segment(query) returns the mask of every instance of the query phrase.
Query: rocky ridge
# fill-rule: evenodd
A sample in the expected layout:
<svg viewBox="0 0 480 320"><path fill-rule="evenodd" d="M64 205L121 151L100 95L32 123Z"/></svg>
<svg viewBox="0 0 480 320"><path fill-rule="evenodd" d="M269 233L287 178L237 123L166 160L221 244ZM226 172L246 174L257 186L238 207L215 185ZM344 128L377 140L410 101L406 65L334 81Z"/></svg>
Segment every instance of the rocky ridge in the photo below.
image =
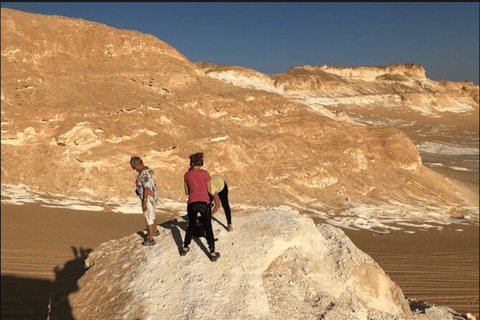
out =
<svg viewBox="0 0 480 320"><path fill-rule="evenodd" d="M184 201L182 177L188 166L188 155L202 150L206 155L205 168L213 175L220 175L230 183L232 202L255 204L299 203L312 208L335 212L357 203L375 204L387 202L429 204L439 202L444 214L466 203L453 185L441 175L423 166L421 158L410 137L398 128L366 125L353 118L348 108L355 107L370 112L376 108L389 108L408 117L415 113L422 119L439 117L442 122L446 113L464 121L467 127L478 127L478 86L469 83L457 84L424 79L422 67L415 65L395 65L383 68L294 67L283 75L266 75L244 68L191 62L171 46L152 36L77 19L33 14L2 8L1 72L2 76L2 185L24 185L41 192L108 201L134 197L132 188L135 176L128 164L130 156L139 155L157 172L162 198ZM334 109L343 106L347 112Z"/></svg>

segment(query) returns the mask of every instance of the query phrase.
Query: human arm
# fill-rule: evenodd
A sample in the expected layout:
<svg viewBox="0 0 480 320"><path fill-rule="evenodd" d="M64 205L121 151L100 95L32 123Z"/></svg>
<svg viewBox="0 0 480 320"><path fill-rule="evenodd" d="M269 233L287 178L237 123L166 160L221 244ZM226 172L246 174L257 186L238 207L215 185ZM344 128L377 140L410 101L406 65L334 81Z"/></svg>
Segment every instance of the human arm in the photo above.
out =
<svg viewBox="0 0 480 320"><path fill-rule="evenodd" d="M189 192L187 180L187 173L185 173L184 176L184 187L185 193L188 197L189 193Z"/></svg>
<svg viewBox="0 0 480 320"><path fill-rule="evenodd" d="M153 179L153 177L149 174L148 170L145 170L148 168L144 168L140 173L139 176L139 180L142 186L143 191L142 192L142 204L141 202L142 210L145 212L148 208L147 204L149 195L152 191L150 190L155 190L155 185Z"/></svg>
<svg viewBox="0 0 480 320"><path fill-rule="evenodd" d="M212 215L214 215L216 213L220 206L220 202L219 197L217 192L216 191L213 195L214 207L212 211Z"/></svg>
<svg viewBox="0 0 480 320"><path fill-rule="evenodd" d="M144 188L142 204L142 209L143 211L147 211L147 202L148 200L149 188L147 187Z"/></svg>

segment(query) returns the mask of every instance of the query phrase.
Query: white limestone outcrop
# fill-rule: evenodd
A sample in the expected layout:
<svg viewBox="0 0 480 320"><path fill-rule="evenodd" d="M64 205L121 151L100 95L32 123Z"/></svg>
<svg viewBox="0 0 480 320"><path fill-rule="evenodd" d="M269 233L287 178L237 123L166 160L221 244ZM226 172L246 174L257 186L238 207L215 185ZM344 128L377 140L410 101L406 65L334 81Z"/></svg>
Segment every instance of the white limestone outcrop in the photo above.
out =
<svg viewBox="0 0 480 320"><path fill-rule="evenodd" d="M187 225L186 221L173 221L162 224L154 246L148 247L141 246L142 236L136 233L124 238L103 243L86 258L87 273L78 281L78 290L70 294L65 304L56 310L57 320L67 311L77 320L90 319L145 319L301 319L356 320L375 319L379 320L438 319L439 314L447 318L456 314L452 309L434 306L429 312L412 312L400 288L392 281L372 258L357 248L340 229L329 225L315 225L312 220L281 207L255 211L234 217L234 232L228 232L218 222L213 222L217 251L221 253L220 259L213 263L208 259L205 238L194 239L186 256L182 258L179 254Z"/></svg>

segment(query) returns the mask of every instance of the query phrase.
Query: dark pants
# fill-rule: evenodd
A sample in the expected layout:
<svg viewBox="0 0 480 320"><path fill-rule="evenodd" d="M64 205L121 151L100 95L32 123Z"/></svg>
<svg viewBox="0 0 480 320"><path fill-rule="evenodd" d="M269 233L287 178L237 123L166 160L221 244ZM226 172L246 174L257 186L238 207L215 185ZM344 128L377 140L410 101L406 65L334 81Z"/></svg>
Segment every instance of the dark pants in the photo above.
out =
<svg viewBox="0 0 480 320"><path fill-rule="evenodd" d="M231 224L231 211L228 200L228 187L226 182L225 181L225 186L222 191L221 191L218 193L221 204L224 210L228 225L229 224Z"/></svg>
<svg viewBox="0 0 480 320"><path fill-rule="evenodd" d="M188 218L189 222L185 237L184 247L188 247L190 245L192 238L197 219L197 213L200 213L202 222L204 226L206 233L207 242L209 247L210 252L215 252L215 244L212 226L211 221L211 209L210 205L206 202L194 202L187 205L187 210Z"/></svg>

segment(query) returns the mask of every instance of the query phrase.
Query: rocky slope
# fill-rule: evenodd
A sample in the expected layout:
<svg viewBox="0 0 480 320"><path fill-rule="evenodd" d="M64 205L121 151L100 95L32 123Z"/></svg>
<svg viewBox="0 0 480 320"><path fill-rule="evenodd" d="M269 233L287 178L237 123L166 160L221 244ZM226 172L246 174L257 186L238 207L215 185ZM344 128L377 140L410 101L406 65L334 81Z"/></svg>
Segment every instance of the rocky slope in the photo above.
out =
<svg viewBox="0 0 480 320"><path fill-rule="evenodd" d="M393 126L374 126L354 118L352 110L369 114L386 108L405 118L415 116L442 122L446 113L471 128L478 127L478 86L468 83L435 82L427 79L422 66L401 64L379 68L295 67L281 75L266 75L244 68L191 62L171 46L152 36L77 19L33 14L1 8L1 108L2 116L1 173L2 185L23 185L47 193L105 200L116 200L135 196L133 190L135 175L128 163L130 156L139 155L156 171L162 198L184 201L183 174L187 170L189 154L204 151L206 167L212 175L222 175L230 185L232 202L259 204L299 203L308 207L334 211L344 209L356 203L407 203L430 204L437 201L445 215L466 203L454 186L441 175L424 166L412 139L403 131Z"/></svg>
<svg viewBox="0 0 480 320"><path fill-rule="evenodd" d="M288 210L278 208L244 214L235 218L235 231L229 232L214 222L214 231L218 240L216 248L221 254L220 259L213 263L208 260L205 238L196 239L185 257L181 257L178 253L187 224L183 219L162 224L156 246L144 248L141 244L142 236L136 233L122 239L106 242L90 254L86 260L87 272L78 282L78 288L52 309L52 320L71 317L75 319L257 319L318 319L341 320L349 319L408 320L464 319L461 315L446 307L406 300L401 290L370 257L358 249L340 229L329 225L315 225L312 220Z"/></svg>

